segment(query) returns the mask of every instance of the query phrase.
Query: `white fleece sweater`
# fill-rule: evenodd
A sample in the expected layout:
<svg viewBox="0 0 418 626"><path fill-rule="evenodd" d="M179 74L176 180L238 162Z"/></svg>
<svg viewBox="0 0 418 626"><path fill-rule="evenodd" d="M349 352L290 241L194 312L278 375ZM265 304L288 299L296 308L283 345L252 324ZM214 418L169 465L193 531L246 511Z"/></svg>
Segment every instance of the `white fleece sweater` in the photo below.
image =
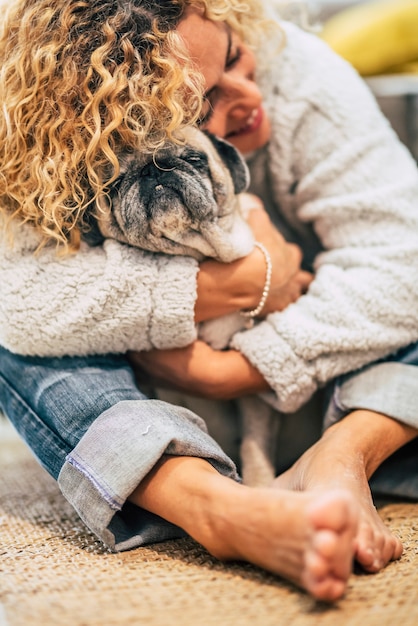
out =
<svg viewBox="0 0 418 626"><path fill-rule="evenodd" d="M415 162L395 136L363 82L347 64L332 53L322 41L286 23L287 48L269 57L266 50L261 51L264 69L260 79L273 129L272 142L249 161L255 190L261 194L273 219L305 250L307 259L315 258L316 277L307 294L283 312L273 314L254 328L236 335L233 342L263 374L277 395L277 407L290 413L306 402L317 388L340 373L351 371L418 339L418 172ZM197 263L190 258L153 255L110 240L97 249L84 246L76 255L63 259L55 258L53 250L45 250L36 258L32 253L38 239L28 227L16 229L15 248L0 244L0 344L20 354L47 356L51 355L123 352L128 349L170 348L185 345L196 337L193 313L196 290Z"/></svg>
<svg viewBox="0 0 418 626"><path fill-rule="evenodd" d="M171 257L146 252L108 239L103 246L89 247L84 243L78 253L64 258L57 257L54 249L47 249L37 256L32 255L40 240L28 226L15 228L15 244L12 250L3 241L0 245L0 344L14 352L26 355L49 356L120 353L129 349L144 350L185 346L195 340L194 308L196 288L197 261L184 257Z"/></svg>

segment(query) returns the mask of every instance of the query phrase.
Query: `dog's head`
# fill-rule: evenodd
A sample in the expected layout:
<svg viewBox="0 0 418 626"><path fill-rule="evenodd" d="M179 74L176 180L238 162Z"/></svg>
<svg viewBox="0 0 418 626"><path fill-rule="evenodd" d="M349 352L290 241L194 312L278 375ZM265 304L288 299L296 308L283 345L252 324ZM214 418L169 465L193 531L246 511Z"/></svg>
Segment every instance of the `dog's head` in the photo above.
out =
<svg viewBox="0 0 418 626"><path fill-rule="evenodd" d="M170 144L147 161L135 155L128 155L121 160L122 172L111 193L111 210L103 213L99 220L99 227L102 234L148 250L173 254L191 255L199 259L208 256L227 262L247 254L253 246L252 234L239 210L238 194L247 188L249 177L247 167L237 150L230 144L214 136L189 127L185 132L184 145Z"/></svg>

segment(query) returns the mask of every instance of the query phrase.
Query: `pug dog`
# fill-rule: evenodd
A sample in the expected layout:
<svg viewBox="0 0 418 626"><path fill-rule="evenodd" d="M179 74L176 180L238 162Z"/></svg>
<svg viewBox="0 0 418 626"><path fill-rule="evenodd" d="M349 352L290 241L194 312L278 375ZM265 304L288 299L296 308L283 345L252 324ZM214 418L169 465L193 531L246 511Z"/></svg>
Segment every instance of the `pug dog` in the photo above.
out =
<svg viewBox="0 0 418 626"><path fill-rule="evenodd" d="M180 145L170 143L150 158L143 158L136 154L124 155L121 160L121 172L110 193L111 206L97 218L101 234L150 251L176 255L188 255L200 260L211 257L227 263L248 254L254 245L253 237L239 206L239 193L248 187L249 176L246 164L233 146L217 137L191 127L184 130L184 142Z"/></svg>
<svg viewBox="0 0 418 626"><path fill-rule="evenodd" d="M111 238L145 250L172 255L189 255L200 261L209 257L228 263L247 255L253 249L254 239L240 204L240 193L246 190L249 183L248 168L237 150L229 143L209 133L191 127L184 130L184 140L181 144L170 143L157 153L148 158L133 153L125 155L120 159L121 172L107 196L102 199L90 230L90 243L97 243L105 238ZM242 423L241 470L244 483L254 486L270 484L275 477L274 464L275 451L272 444L277 439L279 419L270 406L257 396L250 396L238 401ZM245 320L238 312L199 324L199 337L216 349L226 348L233 334L245 328ZM170 401L170 393L160 392L160 397ZM179 396L174 393L175 401L179 404ZM188 398L187 406L193 409Z"/></svg>

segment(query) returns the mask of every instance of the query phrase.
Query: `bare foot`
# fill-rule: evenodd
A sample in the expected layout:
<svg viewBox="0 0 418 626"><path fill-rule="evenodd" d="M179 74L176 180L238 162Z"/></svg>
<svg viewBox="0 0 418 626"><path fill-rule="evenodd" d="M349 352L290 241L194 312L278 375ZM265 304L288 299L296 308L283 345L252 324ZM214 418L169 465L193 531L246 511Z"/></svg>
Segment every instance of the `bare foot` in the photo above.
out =
<svg viewBox="0 0 418 626"><path fill-rule="evenodd" d="M358 523L358 510L352 496L344 490L315 491L300 493L286 489L259 488L244 486L220 474L206 461L200 458L166 456L156 465L131 494L130 501L182 528L213 555L222 560L241 560L254 564L295 583L319 600L334 601L343 595L353 566L354 544Z"/></svg>
<svg viewBox="0 0 418 626"><path fill-rule="evenodd" d="M220 560L241 560L249 562L287 579L304 589L315 598L324 601L335 601L343 595L352 570L354 555L354 540L357 530L357 509L350 496L341 490L325 493L297 493L286 490L261 489L235 485L241 490L238 499L236 491L228 507L211 515L210 532L200 532L201 526L194 526L194 537Z"/></svg>
<svg viewBox="0 0 418 626"><path fill-rule="evenodd" d="M392 560L400 558L403 550L400 540L394 536L384 524L374 506L367 478L364 460L348 437L342 436L344 431L332 428L325 432L321 440L309 449L290 469L275 480L274 487L299 491L309 490L310 494L314 490L334 489L338 488L347 490L354 498L360 509L360 519L355 542L355 557L358 563L368 572L376 572L382 569Z"/></svg>

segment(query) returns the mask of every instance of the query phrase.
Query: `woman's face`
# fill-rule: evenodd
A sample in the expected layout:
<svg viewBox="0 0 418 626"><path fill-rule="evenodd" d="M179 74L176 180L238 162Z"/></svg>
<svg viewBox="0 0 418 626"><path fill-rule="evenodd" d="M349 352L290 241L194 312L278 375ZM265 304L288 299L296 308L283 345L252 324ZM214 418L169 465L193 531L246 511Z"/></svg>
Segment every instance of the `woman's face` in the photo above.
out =
<svg viewBox="0 0 418 626"><path fill-rule="evenodd" d="M196 10L190 10L186 17L179 23L177 30L187 45L191 57L203 75L206 88L201 127L227 140L243 153L248 153L266 144L270 137L270 125L262 106L262 96L254 80L255 60L252 51L222 22L213 22L203 18Z"/></svg>

